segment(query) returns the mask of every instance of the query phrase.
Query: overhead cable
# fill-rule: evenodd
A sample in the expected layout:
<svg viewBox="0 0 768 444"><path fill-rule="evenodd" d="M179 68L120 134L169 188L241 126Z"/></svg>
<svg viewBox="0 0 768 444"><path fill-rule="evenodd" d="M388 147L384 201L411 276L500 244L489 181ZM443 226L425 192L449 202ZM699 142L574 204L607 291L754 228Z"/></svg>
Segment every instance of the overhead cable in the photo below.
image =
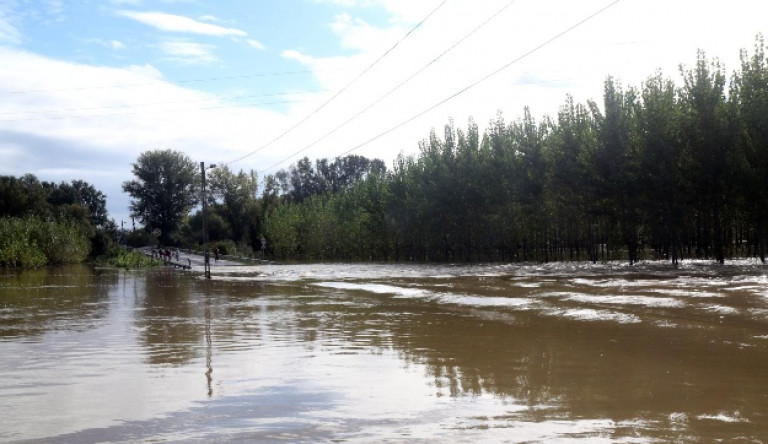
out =
<svg viewBox="0 0 768 444"><path fill-rule="evenodd" d="M370 104L328 132L301 149L273 165L269 169L288 161L297 155L305 151L336 132L372 108L383 100L391 95L435 63L445 55L454 49L516 2L518 0L511 0L478 25L425 65Z"/></svg>
<svg viewBox="0 0 768 444"><path fill-rule="evenodd" d="M282 133L273 139L256 149L234 160L224 163L225 166L242 160L249 157L276 142L293 131L320 111L355 83L376 65L393 51L398 45L409 37L414 31L420 27L436 12L448 1L444 0L433 9L419 22L391 47L380 56L371 64L359 74L351 81L313 111Z"/></svg>
<svg viewBox="0 0 768 444"><path fill-rule="evenodd" d="M466 92L489 79L522 60L552 43L584 24L598 16L610 8L617 4L622 0L615 0L550 38L539 44L530 50L521 55L449 96L414 115L404 120L392 127L372 137L350 149L338 155L337 157L344 156L388 134L400 128L422 116ZM261 172L269 171L285 161L284 159Z"/></svg>
<svg viewBox="0 0 768 444"><path fill-rule="evenodd" d="M89 90L100 89L125 88L148 86L155 86L161 83L179 84L203 82L213 81L246 79L250 78L279 76L305 74L311 74L318 71L308 69L306 70L286 71L282 72L249 74L236 76L228 76L173 80L158 79L153 82L131 83L93 86L88 86L68 88L28 90L0 91L0 94L27 94Z"/></svg>

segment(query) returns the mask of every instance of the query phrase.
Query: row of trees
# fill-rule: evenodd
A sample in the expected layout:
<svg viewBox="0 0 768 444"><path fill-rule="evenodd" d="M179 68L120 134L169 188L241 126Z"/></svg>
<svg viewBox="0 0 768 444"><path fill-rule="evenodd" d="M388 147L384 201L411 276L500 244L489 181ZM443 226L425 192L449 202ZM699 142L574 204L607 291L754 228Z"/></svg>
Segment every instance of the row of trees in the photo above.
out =
<svg viewBox="0 0 768 444"><path fill-rule="evenodd" d="M372 161L362 156L349 156L331 161L324 159L316 161L314 166L306 157L290 168L267 177L259 198L259 182L255 172L241 170L237 173L224 166L207 170L207 201L208 209L206 224L210 239L229 248L238 248L247 252L260 249L264 232L262 224L265 215L289 202L300 204L312 196L338 193L363 179L371 172L381 173L387 170L381 160ZM159 242L164 245L196 246L203 242L202 212L199 205L202 199L201 174L198 165L183 153L168 149L143 152L133 165L134 180L124 182L123 189L132 196L131 212L149 231L160 230Z"/></svg>
<svg viewBox="0 0 768 444"><path fill-rule="evenodd" d="M267 238L270 253L280 259L326 260L513 261L587 260L663 258L676 262L685 257L710 258L723 262L726 257L754 255L765 260L768 237L768 62L762 37L758 37L754 53L741 52L741 68L729 78L720 64L699 52L694 66L680 69L681 85L657 71L639 87L625 87L613 77L605 80L602 106L592 101L577 104L569 96L555 117L533 118L526 107L522 117L507 124L500 113L483 132L471 119L465 131L450 123L421 142L418 156L399 156L389 172L381 161L355 156L312 162L306 157L290 168L264 178L262 189L254 172L234 172L225 167L211 170L208 224L212 240L229 239L248 248L259 249L262 236ZM198 167L180 152L159 149L142 154L134 167L135 180L124 183L124 188L134 199L131 211L148 227L161 228L163 243L199 243L203 236L200 211L188 216L200 201Z"/></svg>
<svg viewBox="0 0 768 444"><path fill-rule="evenodd" d="M264 229L277 257L307 259L461 261L494 260L596 260L624 258L632 262L649 256L677 261L686 256L720 260L737 255L755 255L765 260L768 217L768 69L763 40L759 36L754 54L741 53L741 69L728 80L723 67L700 52L693 68L681 68L682 86L657 72L638 88L625 88L615 78L606 79L602 107L591 101L581 105L568 98L556 116L535 120L526 108L522 117L507 124L500 114L482 134L471 120L466 131L447 124L441 138L434 132L421 143L419 156L397 158L391 173L377 170L344 190L295 199L296 185L283 193L283 199L265 214Z"/></svg>
<svg viewBox="0 0 768 444"><path fill-rule="evenodd" d="M49 264L75 263L82 261L91 253L98 255L106 251L116 233L115 226L107 217L105 195L83 180L57 183L39 181L32 173L20 177L0 176L0 266L34 267Z"/></svg>

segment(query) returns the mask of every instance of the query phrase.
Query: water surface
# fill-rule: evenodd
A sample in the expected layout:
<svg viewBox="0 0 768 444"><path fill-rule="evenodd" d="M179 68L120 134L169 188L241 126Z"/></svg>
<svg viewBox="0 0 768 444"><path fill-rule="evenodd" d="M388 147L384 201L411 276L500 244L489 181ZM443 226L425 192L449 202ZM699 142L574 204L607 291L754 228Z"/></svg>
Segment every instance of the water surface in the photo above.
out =
<svg viewBox="0 0 768 444"><path fill-rule="evenodd" d="M136 272L76 267L2 273L0 288L0 441L5 442L320 442L538 442L584 440L591 442L754 441L768 438L768 269L748 261L721 266L693 262L676 269L665 265L430 266L426 265L322 265L217 267L210 282L198 274L165 269Z"/></svg>

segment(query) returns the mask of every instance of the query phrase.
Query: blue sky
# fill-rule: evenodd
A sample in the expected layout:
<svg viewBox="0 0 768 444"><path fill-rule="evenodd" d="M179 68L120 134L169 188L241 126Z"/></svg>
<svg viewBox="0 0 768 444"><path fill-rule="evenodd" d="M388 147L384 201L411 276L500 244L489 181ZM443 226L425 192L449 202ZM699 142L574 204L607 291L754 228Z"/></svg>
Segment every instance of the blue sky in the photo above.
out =
<svg viewBox="0 0 768 444"><path fill-rule="evenodd" d="M678 65L694 63L697 47L722 60L728 73L738 68L739 48L752 48L756 33L765 33L768 3L745 0L722 1L602 0L287 0L108 0L102 1L0 0L0 174L19 175L30 172L45 180L85 179L107 194L109 214L117 220L128 220L128 198L121 190L121 182L131 179L131 164L142 151L167 147L185 152L194 162L227 163L234 169L254 169L261 177L287 167L303 156L333 158L359 146L354 152L390 162L399 154L418 154L418 142L453 119L457 127L465 128L470 117L484 130L500 110L508 121L521 117L523 106L530 106L533 116L555 115L569 93L577 101L600 100L603 80L611 74L627 85L638 86L657 69L680 84ZM609 4L609 8L564 36L511 64L532 49ZM505 65L510 66L440 106L431 107ZM399 44L368 71L361 73L400 40ZM403 38L433 10L422 26Z"/></svg>

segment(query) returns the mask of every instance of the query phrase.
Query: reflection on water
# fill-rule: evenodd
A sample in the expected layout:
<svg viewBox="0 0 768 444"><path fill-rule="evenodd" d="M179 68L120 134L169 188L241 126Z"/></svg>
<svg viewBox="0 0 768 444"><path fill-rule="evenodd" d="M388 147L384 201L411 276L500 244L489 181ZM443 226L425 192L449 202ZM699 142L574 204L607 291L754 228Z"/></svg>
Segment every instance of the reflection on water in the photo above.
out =
<svg viewBox="0 0 768 444"><path fill-rule="evenodd" d="M64 266L66 267L48 268L25 271L5 270L0 278L0 337L27 336L35 336L47 331L64 328L70 329L87 328L95 323L106 313L106 288L115 281L114 277L82 266Z"/></svg>
<svg viewBox="0 0 768 444"><path fill-rule="evenodd" d="M747 262L720 267L694 263L678 270L652 264L638 267L569 265L535 266L468 266L318 265L221 268L212 282L178 271L126 272L79 267L4 274L0 281L0 441L69 442L222 441L476 441L540 442L556 439L618 442L744 440L768 440L768 279L762 266Z"/></svg>

